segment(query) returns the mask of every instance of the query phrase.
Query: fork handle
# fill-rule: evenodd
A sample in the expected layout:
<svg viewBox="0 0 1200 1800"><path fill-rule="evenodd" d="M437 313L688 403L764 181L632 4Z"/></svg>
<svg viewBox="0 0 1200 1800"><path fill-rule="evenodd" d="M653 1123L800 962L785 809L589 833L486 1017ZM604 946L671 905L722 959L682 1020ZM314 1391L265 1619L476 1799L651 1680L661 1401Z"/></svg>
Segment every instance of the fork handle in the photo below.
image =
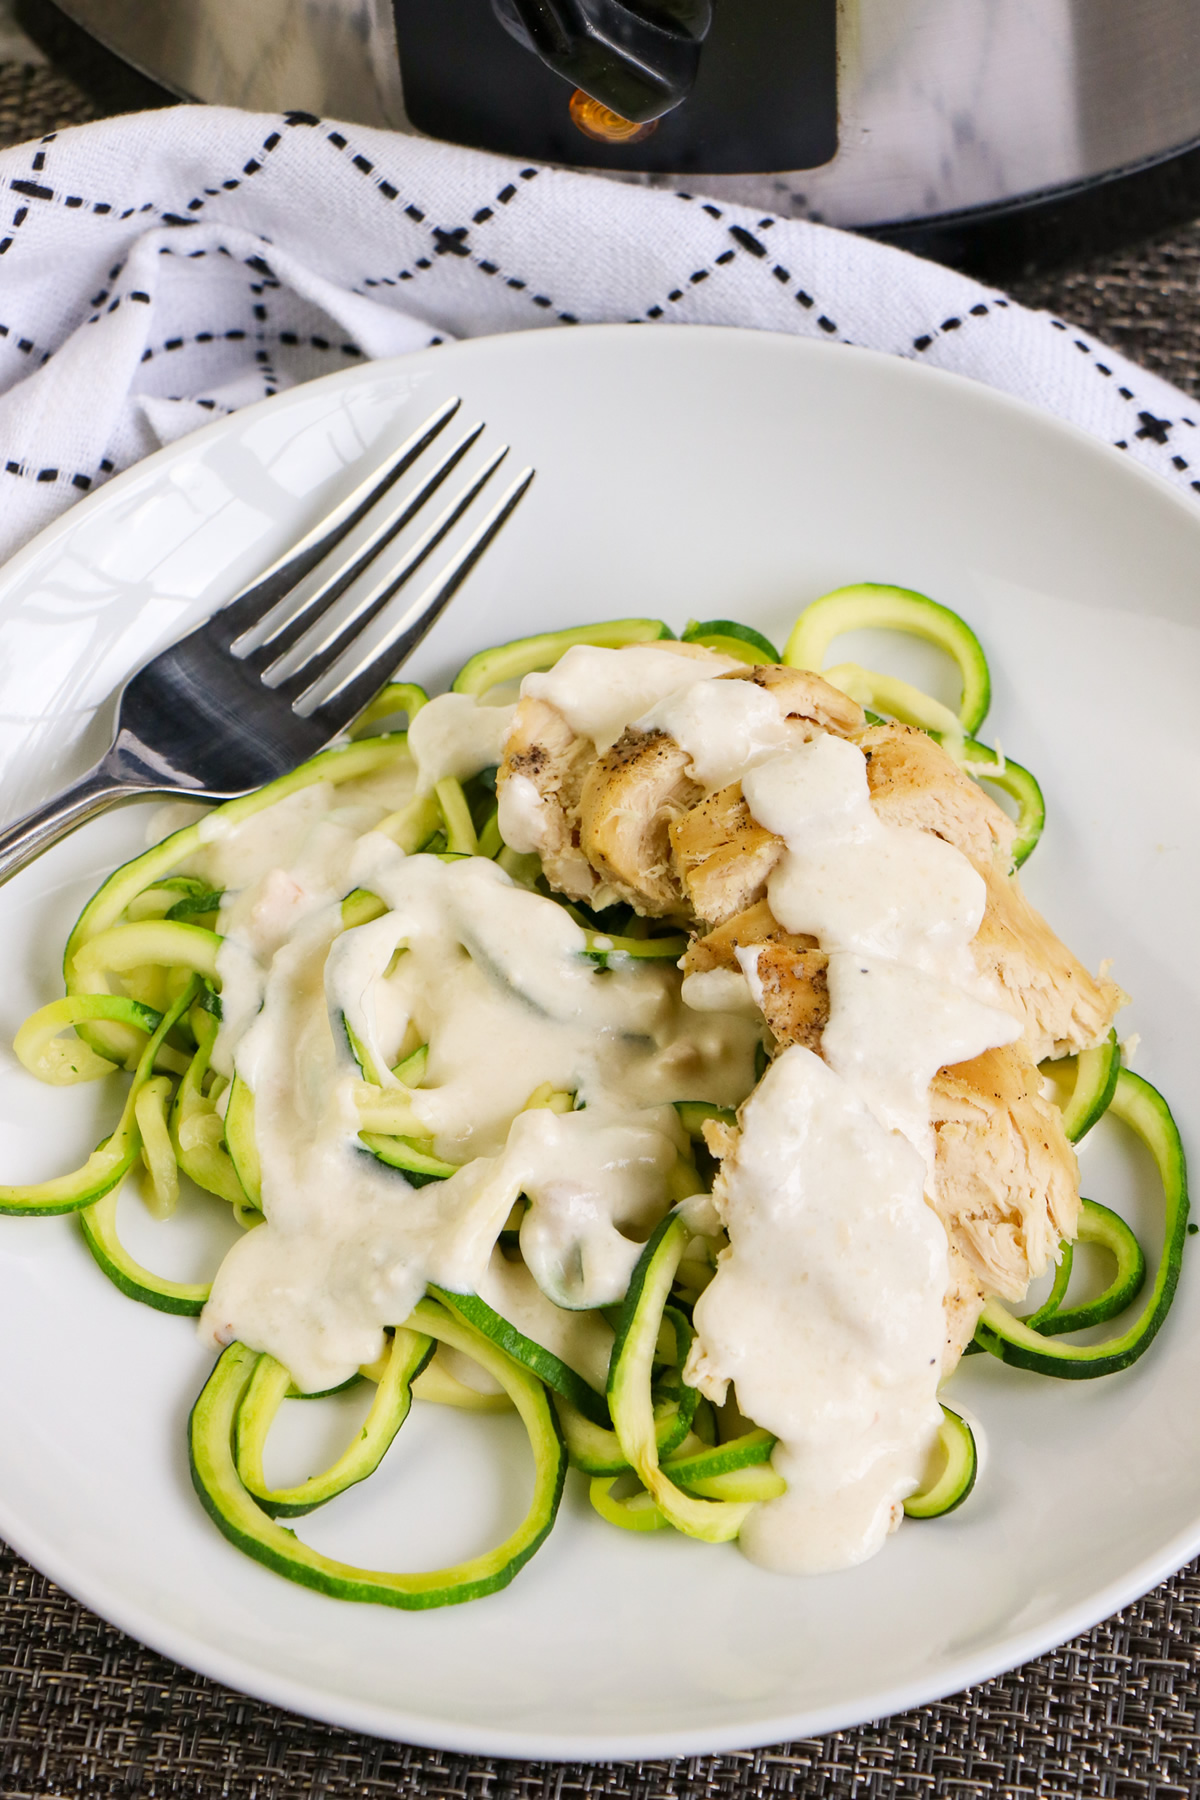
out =
<svg viewBox="0 0 1200 1800"><path fill-rule="evenodd" d="M55 796L0 830L0 884L78 826L120 800L148 792L147 787L120 778L113 773L106 758Z"/></svg>

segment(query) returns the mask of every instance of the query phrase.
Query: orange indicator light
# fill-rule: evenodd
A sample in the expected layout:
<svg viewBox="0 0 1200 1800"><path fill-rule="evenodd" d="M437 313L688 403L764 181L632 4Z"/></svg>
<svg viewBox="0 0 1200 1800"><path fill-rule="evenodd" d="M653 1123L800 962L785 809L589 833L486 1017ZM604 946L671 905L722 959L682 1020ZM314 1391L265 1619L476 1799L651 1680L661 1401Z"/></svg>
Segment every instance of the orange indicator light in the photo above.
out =
<svg viewBox="0 0 1200 1800"><path fill-rule="evenodd" d="M650 136L657 128L658 120L641 123L630 121L577 88L570 98L569 109L573 123L586 136L597 141L615 144L636 143Z"/></svg>

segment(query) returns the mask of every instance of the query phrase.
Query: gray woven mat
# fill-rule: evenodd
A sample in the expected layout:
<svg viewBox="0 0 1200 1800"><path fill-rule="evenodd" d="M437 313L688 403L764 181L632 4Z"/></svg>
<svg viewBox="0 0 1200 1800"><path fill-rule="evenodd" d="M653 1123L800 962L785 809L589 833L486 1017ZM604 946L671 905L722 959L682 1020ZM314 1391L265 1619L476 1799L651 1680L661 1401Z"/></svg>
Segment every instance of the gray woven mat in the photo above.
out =
<svg viewBox="0 0 1200 1800"><path fill-rule="evenodd" d="M1080 266L1009 283L1009 290L1026 305L1052 311L1111 344L1193 395L1200 395L1200 224L1199 220L1120 253L1104 256Z"/></svg>
<svg viewBox="0 0 1200 1800"><path fill-rule="evenodd" d="M108 1626L0 1546L0 1800L82 1796L89 1800L293 1800L369 1800L398 1791L449 1800L556 1800L583 1794L611 1800L764 1800L775 1795L956 1800L1145 1796L1147 1800L1200 1796L1200 1565L1194 1565L1129 1609L1049 1656L947 1701L873 1725L763 1751L667 1762L565 1767L461 1757L380 1742L285 1714L180 1669ZM1011 285L1018 298L1058 313L1200 395L1200 222L1121 255ZM96 116L89 98L53 68L0 63L0 145Z"/></svg>
<svg viewBox="0 0 1200 1800"><path fill-rule="evenodd" d="M87 122L97 115L91 100L72 82L49 66L12 61L0 63L0 147L27 140L66 126Z"/></svg>
<svg viewBox="0 0 1200 1800"><path fill-rule="evenodd" d="M584 1794L615 1800L765 1800L774 1795L964 1800L1131 1796L1165 1800L1199 1791L1196 1653L1200 1640L1200 1569L1195 1566L1085 1636L1022 1669L945 1702L845 1732L745 1754L592 1766L507 1762L388 1744L304 1720L249 1700L174 1666L91 1615L9 1553L0 1582L0 1791L7 1800L73 1795L160 1800L288 1800L301 1793L327 1800L373 1800L398 1790L448 1800L552 1800Z"/></svg>

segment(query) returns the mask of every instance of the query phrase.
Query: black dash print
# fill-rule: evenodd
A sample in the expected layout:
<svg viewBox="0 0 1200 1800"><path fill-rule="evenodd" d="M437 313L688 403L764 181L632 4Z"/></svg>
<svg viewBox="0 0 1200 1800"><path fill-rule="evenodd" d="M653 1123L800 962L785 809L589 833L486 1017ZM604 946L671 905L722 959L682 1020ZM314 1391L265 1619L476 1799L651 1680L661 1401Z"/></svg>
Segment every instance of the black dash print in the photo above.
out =
<svg viewBox="0 0 1200 1800"><path fill-rule="evenodd" d="M1166 445L1174 421L1159 418L1146 410L1138 413L1140 427L1135 435L1138 440L1147 440L1159 445Z"/></svg>
<svg viewBox="0 0 1200 1800"><path fill-rule="evenodd" d="M767 254L765 245L749 231L738 225L729 227L729 234L745 249L757 258L765 258Z"/></svg>

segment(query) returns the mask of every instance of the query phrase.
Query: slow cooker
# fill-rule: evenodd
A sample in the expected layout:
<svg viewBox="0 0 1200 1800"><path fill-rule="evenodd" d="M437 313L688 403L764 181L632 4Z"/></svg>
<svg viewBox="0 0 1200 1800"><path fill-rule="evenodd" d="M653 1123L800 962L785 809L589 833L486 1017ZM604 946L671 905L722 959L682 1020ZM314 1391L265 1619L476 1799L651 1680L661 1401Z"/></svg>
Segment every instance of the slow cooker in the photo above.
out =
<svg viewBox="0 0 1200 1800"><path fill-rule="evenodd" d="M1200 143L1200 0L186 0L57 0L63 12L119 56L177 95L252 108L294 108L661 185L689 188L787 214L868 229L1023 205L1165 159Z"/></svg>

